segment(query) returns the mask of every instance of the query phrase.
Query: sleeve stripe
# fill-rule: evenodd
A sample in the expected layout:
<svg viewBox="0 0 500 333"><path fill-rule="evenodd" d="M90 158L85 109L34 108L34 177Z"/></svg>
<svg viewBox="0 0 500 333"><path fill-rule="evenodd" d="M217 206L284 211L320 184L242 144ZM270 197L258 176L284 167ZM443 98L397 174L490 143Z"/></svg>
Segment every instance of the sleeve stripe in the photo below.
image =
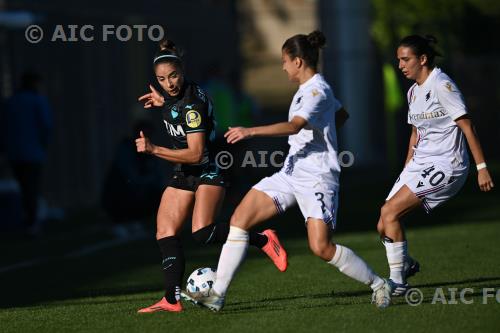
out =
<svg viewBox="0 0 500 333"><path fill-rule="evenodd" d="M187 130L184 132L189 133L200 132L204 132L207 130L203 129L198 129L194 130Z"/></svg>

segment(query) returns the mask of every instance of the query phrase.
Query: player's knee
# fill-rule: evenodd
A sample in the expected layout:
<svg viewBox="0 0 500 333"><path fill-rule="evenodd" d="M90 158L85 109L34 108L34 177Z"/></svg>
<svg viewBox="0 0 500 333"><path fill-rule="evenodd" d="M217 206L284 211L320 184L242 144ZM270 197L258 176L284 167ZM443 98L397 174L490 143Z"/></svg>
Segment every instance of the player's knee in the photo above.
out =
<svg viewBox="0 0 500 333"><path fill-rule="evenodd" d="M333 256L332 251L333 253L332 247L333 247L330 243L310 242L309 246L314 255L315 255L326 261L327 261L331 260Z"/></svg>
<svg viewBox="0 0 500 333"><path fill-rule="evenodd" d="M382 228L385 223L389 223L395 220L396 216L395 212L393 208L389 203L385 203L382 207L380 212L380 216L382 221Z"/></svg>
<svg viewBox="0 0 500 333"><path fill-rule="evenodd" d="M157 222L156 235L156 239L160 239L166 237L174 236L178 233L174 226L166 220L161 219L163 220L158 219Z"/></svg>
<svg viewBox="0 0 500 333"><path fill-rule="evenodd" d="M167 237L175 236L176 234L175 230L173 230L169 228L157 228L156 235L156 239L161 239Z"/></svg>
<svg viewBox="0 0 500 333"><path fill-rule="evenodd" d="M380 235L383 235L384 233L384 226L382 218L380 218L377 224L377 230Z"/></svg>

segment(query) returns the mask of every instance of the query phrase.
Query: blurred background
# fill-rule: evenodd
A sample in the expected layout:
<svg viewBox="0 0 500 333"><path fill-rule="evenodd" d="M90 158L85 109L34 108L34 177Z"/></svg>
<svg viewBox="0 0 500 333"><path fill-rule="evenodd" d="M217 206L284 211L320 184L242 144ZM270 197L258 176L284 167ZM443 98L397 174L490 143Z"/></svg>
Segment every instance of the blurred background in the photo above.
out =
<svg viewBox="0 0 500 333"><path fill-rule="evenodd" d="M38 253L57 257L61 252L45 250L46 240L64 242L76 233L81 237L77 245L99 244L108 247L110 239L125 239L142 235L153 242L154 216L159 198L170 173L170 163L136 155L134 140L141 128L158 144L170 145L159 112L144 110L137 100L155 80L151 63L158 44L133 30L131 38L123 41L110 34L108 41L102 39L103 25L162 26L167 36L183 49L187 76L204 87L214 101L221 136L227 126L263 124L286 120L290 101L297 87L289 82L281 68L281 45L290 36L319 29L328 37L321 61L321 70L352 117L339 134L340 150L352 151L355 163L343 171L341 206L341 218L350 223L339 224L340 230L367 229L374 231L379 207L400 171L406 154L410 129L406 122L406 92L411 84L398 72L395 52L398 41L407 34L433 34L439 39L438 49L443 55L437 64L454 79L464 96L477 129L495 181L500 182L498 171L500 132L496 127L500 120L500 43L500 2L493 0L358 0L252 0L132 1L108 2L91 0L83 2L19 0L0 0L0 190L0 238L10 247L19 237L41 241ZM14 179L10 158L9 138L33 136L33 128L38 128L41 142L28 147L30 161L40 180L34 222L28 226L24 225L19 185ZM228 193L222 218L226 219L248 188L260 178L275 172L276 168L234 168L230 170L233 185ZM37 104L43 114L35 123L25 122L15 126L6 116L8 108L21 108L27 99ZM248 149L287 152L286 138L254 140L230 147L237 156ZM465 192L470 194L470 203L479 205L486 198L478 191L473 170ZM7 271L25 263L22 255L11 256L2 250L2 265ZM26 28L36 24L45 32L40 43L27 41ZM457 203L433 221L450 221L462 214ZM84 25L93 25L94 41L86 41L80 34ZM27 97L21 93L27 90L37 92ZM495 202L499 196L492 193L488 200ZM498 214L482 210L486 217ZM68 251L80 247L67 244ZM294 211L293 219L300 220Z"/></svg>

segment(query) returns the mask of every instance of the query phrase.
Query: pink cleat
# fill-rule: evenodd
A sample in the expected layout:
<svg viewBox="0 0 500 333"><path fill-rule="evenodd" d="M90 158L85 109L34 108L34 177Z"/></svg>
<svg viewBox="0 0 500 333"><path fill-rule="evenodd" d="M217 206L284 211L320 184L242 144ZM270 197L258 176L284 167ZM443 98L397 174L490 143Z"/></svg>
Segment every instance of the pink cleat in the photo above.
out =
<svg viewBox="0 0 500 333"><path fill-rule="evenodd" d="M288 265L287 258L287 254L285 250L281 244L277 236L275 231L270 229L266 229L261 233L268 237L268 241L266 245L262 249L270 258L278 269L282 272L286 271Z"/></svg>
<svg viewBox="0 0 500 333"><path fill-rule="evenodd" d="M159 311L176 312L180 312L183 310L182 305L178 300L176 304L171 304L163 297L160 301L148 307L138 310L138 313L151 313Z"/></svg>

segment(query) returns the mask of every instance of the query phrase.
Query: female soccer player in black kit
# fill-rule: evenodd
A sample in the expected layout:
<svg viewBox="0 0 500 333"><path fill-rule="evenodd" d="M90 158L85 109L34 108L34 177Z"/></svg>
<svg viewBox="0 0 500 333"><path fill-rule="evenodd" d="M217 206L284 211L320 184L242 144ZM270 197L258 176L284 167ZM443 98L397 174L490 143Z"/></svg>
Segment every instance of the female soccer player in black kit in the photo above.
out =
<svg viewBox="0 0 500 333"><path fill-rule="evenodd" d="M157 303L137 311L141 313L149 313L159 311L182 312L180 300L180 287L182 282L185 266L184 254L179 236L183 223L192 215L192 236L199 244L222 243L226 241L230 225L221 223L215 224L215 218L222 204L225 193L225 182L214 160L215 153L212 142L215 138L215 123L213 105L201 87L185 79L182 60L173 42L167 40L161 43L159 51L153 61L154 71L159 84L164 91L160 93L150 85L151 92L140 97L139 101L144 101L144 108L161 107L166 130L172 139L173 149L155 145L141 132L136 141L137 152L151 154L174 163L174 174L163 194L157 215L157 225L156 238L163 258L162 265L165 282L165 296ZM250 244L259 247L269 256L280 271L287 270L287 256L276 235L272 230L266 230L262 233L250 233Z"/></svg>

